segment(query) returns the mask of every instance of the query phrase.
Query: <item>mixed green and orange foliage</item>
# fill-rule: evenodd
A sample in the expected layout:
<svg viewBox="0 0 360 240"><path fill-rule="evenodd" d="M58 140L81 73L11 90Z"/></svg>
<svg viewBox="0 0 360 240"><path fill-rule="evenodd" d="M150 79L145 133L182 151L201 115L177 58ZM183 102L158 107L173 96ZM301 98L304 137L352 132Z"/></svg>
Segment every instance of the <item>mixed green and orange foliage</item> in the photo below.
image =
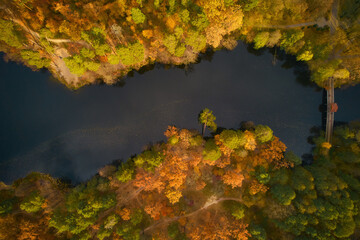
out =
<svg viewBox="0 0 360 240"><path fill-rule="evenodd" d="M98 175L87 182L74 187L67 186L46 175L34 173L15 182L12 186L1 185L0 194L0 239L187 239L240 239L349 239L360 227L360 183L359 178L360 150L360 124L353 123L336 129L332 145L326 144L323 137L315 138L316 146L312 165L305 165L291 152L286 151L286 146L273 133L269 127L261 125L253 126L246 129L227 129L215 132L212 137L203 138L197 131L177 128L171 125L165 132L168 141L156 144L117 167L110 165L100 170Z"/></svg>
<svg viewBox="0 0 360 240"><path fill-rule="evenodd" d="M0 5L0 50L6 53L8 58L22 62L35 69L46 67L57 77L70 87L76 88L101 78L108 84L114 83L119 77L124 76L130 71L155 62L177 65L195 63L198 55L209 47L215 50L223 48L233 49L239 39L254 44L255 49L266 47L279 47L288 53L295 55L298 61L307 61L312 72L312 78L319 86L326 87L326 80L330 77L335 77L337 86L359 82L359 62L360 50L358 21L360 14L359 2L355 0L342 1L308 0L151 0L109 0L87 1L61 0L54 1L44 0L3 0Z"/></svg>

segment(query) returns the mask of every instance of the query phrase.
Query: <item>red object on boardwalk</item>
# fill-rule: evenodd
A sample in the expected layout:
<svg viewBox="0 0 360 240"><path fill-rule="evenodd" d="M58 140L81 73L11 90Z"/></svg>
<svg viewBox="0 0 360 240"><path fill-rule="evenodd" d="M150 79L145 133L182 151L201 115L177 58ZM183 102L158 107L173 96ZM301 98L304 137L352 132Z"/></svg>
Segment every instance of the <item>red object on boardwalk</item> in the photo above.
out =
<svg viewBox="0 0 360 240"><path fill-rule="evenodd" d="M338 107L337 103L333 103L331 104L331 108L330 112L337 112L338 108Z"/></svg>

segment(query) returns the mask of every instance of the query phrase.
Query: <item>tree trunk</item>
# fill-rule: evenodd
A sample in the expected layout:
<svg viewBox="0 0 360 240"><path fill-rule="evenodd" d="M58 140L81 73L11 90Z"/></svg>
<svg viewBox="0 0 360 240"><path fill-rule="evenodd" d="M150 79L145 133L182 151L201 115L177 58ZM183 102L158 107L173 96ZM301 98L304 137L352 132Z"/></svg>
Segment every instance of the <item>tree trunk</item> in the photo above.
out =
<svg viewBox="0 0 360 240"><path fill-rule="evenodd" d="M206 123L204 123L203 126L202 133L202 137L204 137L206 127Z"/></svg>

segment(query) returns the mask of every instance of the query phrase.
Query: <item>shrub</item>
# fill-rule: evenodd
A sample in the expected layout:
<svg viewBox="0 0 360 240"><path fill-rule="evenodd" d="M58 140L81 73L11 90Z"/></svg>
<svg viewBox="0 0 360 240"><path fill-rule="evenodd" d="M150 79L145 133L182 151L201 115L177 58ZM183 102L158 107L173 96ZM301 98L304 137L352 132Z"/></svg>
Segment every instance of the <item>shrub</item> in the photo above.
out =
<svg viewBox="0 0 360 240"><path fill-rule="evenodd" d="M70 72L79 76L83 75L87 70L94 71L94 72L98 70L100 66L100 63L92 61L91 59L83 57L82 55L74 55L73 57L69 57L64 59L64 61L67 67L69 68ZM88 54L91 56L91 53Z"/></svg>
<svg viewBox="0 0 360 240"><path fill-rule="evenodd" d="M185 40L186 45L188 45L192 47L195 51L199 51L203 50L206 46L206 38L205 36L200 34L199 32L190 30L188 34L188 36Z"/></svg>
<svg viewBox="0 0 360 240"><path fill-rule="evenodd" d="M133 167L128 164L125 163L120 166L118 171L117 171L115 175L118 180L122 182L126 182L132 179L134 172L134 171Z"/></svg>
<svg viewBox="0 0 360 240"><path fill-rule="evenodd" d="M100 63L96 62L88 61L86 61L85 60L84 65L88 70L96 72L99 68L100 67Z"/></svg>
<svg viewBox="0 0 360 240"><path fill-rule="evenodd" d="M347 69L343 68L344 69L339 69L334 72L333 76L334 78L343 79L349 78L350 74L350 73Z"/></svg>
<svg viewBox="0 0 360 240"><path fill-rule="evenodd" d="M185 52L186 48L184 44L179 44L179 43L176 36L174 35L168 35L164 40L164 44L167 48L167 49L171 54L176 56L179 57L183 56L184 52Z"/></svg>
<svg viewBox="0 0 360 240"><path fill-rule="evenodd" d="M107 45L106 40L106 32L102 29L97 27L93 27L90 31L83 31L81 34L81 38L88 42L94 47L96 55L103 56L111 50L109 46Z"/></svg>
<svg viewBox="0 0 360 240"><path fill-rule="evenodd" d="M91 236L89 232L88 231L84 231L80 233L80 234L70 240L76 239L77 240L86 240L91 239Z"/></svg>
<svg viewBox="0 0 360 240"><path fill-rule="evenodd" d="M239 138L237 132L233 130L225 130L221 132L219 138L222 143L227 147L231 149L234 149L239 147L241 143Z"/></svg>
<svg viewBox="0 0 360 240"><path fill-rule="evenodd" d="M295 167L297 165L301 165L302 163L302 162L301 158L296 155L296 154L291 151L287 151L286 153L285 151L285 159L286 161L294 163Z"/></svg>
<svg viewBox="0 0 360 240"><path fill-rule="evenodd" d="M191 138L190 138L189 142L191 146L199 146L203 143L203 139L201 135L197 135L195 136Z"/></svg>
<svg viewBox="0 0 360 240"><path fill-rule="evenodd" d="M35 191L34 191L27 197L24 200L20 205L20 209L25 211L29 213L33 213L37 212L42 209L43 204L44 204L45 200L41 195L40 197L39 192Z"/></svg>
<svg viewBox="0 0 360 240"><path fill-rule="evenodd" d="M11 212L13 208L13 204L11 200L5 200L1 202L0 203L0 216L3 215L4 215Z"/></svg>
<svg viewBox="0 0 360 240"><path fill-rule="evenodd" d="M183 36L184 30L180 27L176 27L174 31L174 36L175 34L176 38L179 38L177 39L181 38L182 34Z"/></svg>
<svg viewBox="0 0 360 240"><path fill-rule="evenodd" d="M320 67L311 75L312 81L320 85L322 84L331 77L332 77L335 71L335 70L334 66L329 65L325 65L325 66Z"/></svg>
<svg viewBox="0 0 360 240"><path fill-rule="evenodd" d="M256 35L254 39L254 44L255 42L254 48L257 49L264 47L267 43L269 39L270 33L265 31L266 32L260 32Z"/></svg>
<svg viewBox="0 0 360 240"><path fill-rule="evenodd" d="M175 11L176 4L176 0L168 0L169 6L169 12L172 13Z"/></svg>
<svg viewBox="0 0 360 240"><path fill-rule="evenodd" d="M159 152L152 150L147 150L149 151L145 151L139 155L134 158L134 162L137 167L143 167L144 169L152 171L155 168L161 164L164 159L164 155L160 152Z"/></svg>
<svg viewBox="0 0 360 240"><path fill-rule="evenodd" d="M290 186L286 185L276 185L271 188L271 190L272 196L280 203L284 205L290 205L292 200L296 197L296 193L294 191Z"/></svg>
<svg viewBox="0 0 360 240"><path fill-rule="evenodd" d="M87 48L82 48L80 52L82 57L86 58L90 58L91 59L95 57L95 55L94 51L91 50Z"/></svg>
<svg viewBox="0 0 360 240"><path fill-rule="evenodd" d="M181 11L179 15L182 22L184 23L188 23L190 20L190 14L188 10L186 9L185 9Z"/></svg>
<svg viewBox="0 0 360 240"><path fill-rule="evenodd" d="M349 237L353 234L356 227L354 220L351 218L349 218L347 219L338 223L334 232L334 235L338 238L345 238Z"/></svg>
<svg viewBox="0 0 360 240"><path fill-rule="evenodd" d="M116 65L120 63L120 56L116 55L112 55L108 56L108 62L113 65Z"/></svg>
<svg viewBox="0 0 360 240"><path fill-rule="evenodd" d="M70 72L79 76L84 74L86 71L87 70L84 64L83 63L82 59L76 56L72 56L74 57L69 57L64 59L64 61L67 67L69 68Z"/></svg>
<svg viewBox="0 0 360 240"><path fill-rule="evenodd" d="M261 240L266 240L267 238L266 232L264 228L258 225L251 225L249 229L249 231L252 237L252 239Z"/></svg>
<svg viewBox="0 0 360 240"><path fill-rule="evenodd" d="M160 6L160 0L154 0L154 5L155 9L158 9Z"/></svg>
<svg viewBox="0 0 360 240"><path fill-rule="evenodd" d="M185 45L184 44L180 44L175 50L175 54L174 55L178 57L182 57L183 56L186 49Z"/></svg>
<svg viewBox="0 0 360 240"><path fill-rule="evenodd" d="M192 21L191 22L192 25L198 29L198 31L201 31L205 29L209 24L209 22L207 18L205 13L199 13L196 18Z"/></svg>
<svg viewBox="0 0 360 240"><path fill-rule="evenodd" d="M218 160L221 156L221 152L218 146L216 145L214 140L212 138L205 143L205 145L203 153L203 158L206 160L214 161Z"/></svg>
<svg viewBox="0 0 360 240"><path fill-rule="evenodd" d="M94 47L96 54L96 55L103 56L107 54L105 53L109 53L111 50L109 46L105 43L100 45L95 45Z"/></svg>
<svg viewBox="0 0 360 240"><path fill-rule="evenodd" d="M306 50L302 52L296 57L297 61L310 61L313 57L313 53L311 51L307 50Z"/></svg>
<svg viewBox="0 0 360 240"><path fill-rule="evenodd" d="M146 16L142 13L140 9L136 8L132 8L131 11L131 15L133 20L136 24L140 24L144 22L146 20Z"/></svg>
<svg viewBox="0 0 360 240"><path fill-rule="evenodd" d="M244 11L249 11L256 7L257 7L258 3L259 5L260 0L246 0L245 2Z"/></svg>
<svg viewBox="0 0 360 240"><path fill-rule="evenodd" d="M29 50L22 50L20 53L22 58L26 60L27 60L28 64L31 65L35 66L40 69L41 68L45 67L49 67L50 65L51 60L46 58L42 58L40 55L40 53L35 51Z"/></svg>
<svg viewBox="0 0 360 240"><path fill-rule="evenodd" d="M173 55L175 54L175 50L177 46L178 42L178 41L174 35L170 35L166 36L164 40L164 44L169 52Z"/></svg>
<svg viewBox="0 0 360 240"><path fill-rule="evenodd" d="M180 231L180 227L181 227L179 223L178 222L174 222L170 224L169 224L167 228L167 232L170 239L180 240L185 239L187 239L185 235L185 234Z"/></svg>
<svg viewBox="0 0 360 240"><path fill-rule="evenodd" d="M179 137L175 136L173 136L169 138L168 141L169 144L174 145L179 142Z"/></svg>
<svg viewBox="0 0 360 240"><path fill-rule="evenodd" d="M131 215L131 220L130 220L131 222L134 226L140 224L142 222L143 218L143 214L141 210L139 209L138 209L134 211L133 212Z"/></svg>
<svg viewBox="0 0 360 240"><path fill-rule="evenodd" d="M245 215L245 206L242 204L238 202L232 201L228 201L223 203L224 208L232 214L232 216L238 220L242 219Z"/></svg>
<svg viewBox="0 0 360 240"><path fill-rule="evenodd" d="M97 235L97 239L98 238L101 240L103 240L105 238L110 237L110 236L112 232L113 231L111 231L107 229L102 228L98 231Z"/></svg>
<svg viewBox="0 0 360 240"><path fill-rule="evenodd" d="M0 41L4 41L7 44L12 47L19 48L23 47L22 46L25 41L25 39L20 32L20 31L17 30L17 26L11 21L0 19Z"/></svg>
<svg viewBox="0 0 360 240"><path fill-rule="evenodd" d="M104 222L104 228L107 229L111 229L118 223L120 219L117 215L113 214L114 215L110 215Z"/></svg>
<svg viewBox="0 0 360 240"><path fill-rule="evenodd" d="M286 32L282 35L282 40L280 44L281 48L285 49L291 47L298 41L304 37L304 32L300 30L290 30Z"/></svg>
<svg viewBox="0 0 360 240"><path fill-rule="evenodd" d="M257 168L255 172L255 176L258 181L262 184L267 184L270 180L270 176L266 171L266 169L262 166L261 166Z"/></svg>
<svg viewBox="0 0 360 240"><path fill-rule="evenodd" d="M273 132L268 126L262 125L257 125L255 128L255 134L256 138L259 142L264 143L270 141L273 137Z"/></svg>
<svg viewBox="0 0 360 240"><path fill-rule="evenodd" d="M139 42L135 42L137 43L130 44L126 47L127 46L123 46L119 47L117 51L122 64L127 65L131 65L135 64L144 60L144 46Z"/></svg>

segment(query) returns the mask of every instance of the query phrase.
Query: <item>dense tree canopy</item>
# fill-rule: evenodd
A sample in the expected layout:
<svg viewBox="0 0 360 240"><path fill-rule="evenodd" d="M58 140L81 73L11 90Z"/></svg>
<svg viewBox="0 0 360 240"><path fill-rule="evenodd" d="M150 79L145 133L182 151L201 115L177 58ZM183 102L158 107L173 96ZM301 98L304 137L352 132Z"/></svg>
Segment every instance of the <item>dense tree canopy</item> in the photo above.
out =
<svg viewBox="0 0 360 240"><path fill-rule="evenodd" d="M255 49L266 47L279 47L288 53L295 55L297 60L307 62L312 73L311 79L321 87L325 87L329 77L335 78L335 85L358 83L360 74L359 63L360 50L358 21L359 15L359 2L355 0L340 1L337 7L337 1L289 0L276 1L270 0L243 0L239 1L227 0L161 0L145 1L137 0L127 1L123 0L111 1L100 0L95 2L66 0L58 1L27 0L6 1L0 5L0 51L6 52L10 58L23 61L33 68L47 67L57 76L61 76L68 86L76 87L93 82L100 78L111 85L118 78L125 75L130 71L155 62L177 65L195 63L198 55L209 47L217 50L222 48L233 49L239 39L252 44ZM95 56L82 53L84 48L94 52ZM64 61L71 74L64 69Z"/></svg>
<svg viewBox="0 0 360 240"><path fill-rule="evenodd" d="M360 149L360 123L353 123L335 128L332 146L326 146L323 135L314 139L315 145L312 164L305 164L280 141L267 126L259 125L247 130L236 130L224 129L205 139L196 131L169 126L165 133L168 142L156 144L116 167L109 165L100 170L99 174L85 183L70 187L46 175L35 173L16 181L11 186L1 185L0 194L0 236L9 239L141 239L149 238L158 239L313 239L357 239L360 220L360 181L359 177ZM94 55L85 49L82 54L90 58Z"/></svg>

